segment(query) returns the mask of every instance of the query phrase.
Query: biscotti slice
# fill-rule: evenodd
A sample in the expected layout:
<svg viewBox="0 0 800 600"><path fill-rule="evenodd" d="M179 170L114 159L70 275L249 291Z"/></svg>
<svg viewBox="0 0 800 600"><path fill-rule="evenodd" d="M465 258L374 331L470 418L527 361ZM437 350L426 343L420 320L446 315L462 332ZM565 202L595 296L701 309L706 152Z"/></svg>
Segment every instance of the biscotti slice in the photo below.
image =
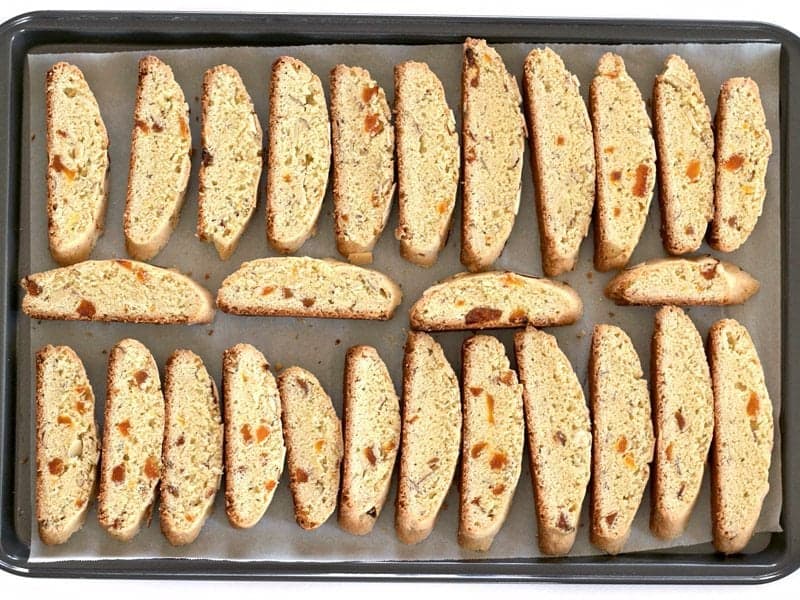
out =
<svg viewBox="0 0 800 600"><path fill-rule="evenodd" d="M335 510L340 481L340 465L343 453L343 447L341 423L329 397L313 374L299 367L290 367L279 374L278 381L283 414L283 428L287 452L287 465L290 475L290 488L293 498L296 522L304 529L311 530L321 526Z"/></svg>
<svg viewBox="0 0 800 600"><path fill-rule="evenodd" d="M661 234L664 247L670 254L677 255L696 251L702 243L708 224L714 214L714 137L711 125L711 115L696 74L680 56L670 55L664 63L665 70L656 77L653 94L653 104L655 135L658 152L659 184L659 199L661 211Z"/></svg>
<svg viewBox="0 0 800 600"><path fill-rule="evenodd" d="M702 256L695 258L679 258L653 259L625 270L614 277L605 288L605 295L620 305L726 305L743 303L758 291L760 284L755 278L731 263L724 262L710 256Z"/></svg>
<svg viewBox="0 0 800 600"><path fill-rule="evenodd" d="M650 527L655 536L665 539L672 539L682 534L692 512L700 487L713 431L713 397L708 364L700 335L689 317L679 307L665 306L656 313L651 356L654 420L656 439Z"/></svg>
<svg viewBox="0 0 800 600"><path fill-rule="evenodd" d="M569 552L576 538L581 510L590 476L592 435L589 414L581 385L568 359L558 346L556 338L531 327L516 334L514 340L517 366L522 384L528 439L528 447L535 498L539 549L545 555L563 555Z"/></svg>
<svg viewBox="0 0 800 600"><path fill-rule="evenodd" d="M36 513L39 535L44 544L62 544L83 525L95 486L96 468L99 456L94 413L94 395L82 362L72 349L67 346L46 345L36 353Z"/></svg>
<svg viewBox="0 0 800 600"><path fill-rule="evenodd" d="M21 304L24 313L36 319L114 321L142 323L182 323L186 324L207 323L213 319L214 311L212 298L207 290L186 276L174 271L130 260L94 260L30 275L22 279L21 287L26 291Z"/></svg>
<svg viewBox="0 0 800 600"><path fill-rule="evenodd" d="M206 369L201 358L191 351L179 349L172 353L166 364L164 389L166 426L163 444L163 468L160 492L160 518L161 530L170 543L177 546L189 544L196 539L213 508L215 496L219 488L223 466L223 429L216 386Z"/></svg>
<svg viewBox="0 0 800 600"><path fill-rule="evenodd" d="M649 464L653 459L654 440L649 393L638 356L627 334L614 325L595 325L589 361L589 383L592 408L593 434L591 514L591 543L612 555L621 552L630 534L631 525L638 508L649 477Z"/></svg>
<svg viewBox="0 0 800 600"><path fill-rule="evenodd" d="M709 237L709 245L720 251L731 252L740 247L751 234L761 214L766 193L765 181L769 157L772 152L772 142L756 82L748 78L732 78L723 83L719 96L716 118L716 161L715 210Z"/></svg>
<svg viewBox="0 0 800 600"><path fill-rule="evenodd" d="M516 373L511 369L502 343L492 336L478 335L465 340L462 349L463 406L463 434L458 541L462 547L476 551L487 551L506 519L520 477L525 429L523 410L522 387L518 382Z"/></svg>
<svg viewBox="0 0 800 600"><path fill-rule="evenodd" d="M295 252L315 231L327 185L331 156L330 124L324 92L319 78L301 61L284 55L275 61L272 68L269 123L270 127L267 180L267 236L270 243L276 250L285 253Z"/></svg>
<svg viewBox="0 0 800 600"><path fill-rule="evenodd" d="M51 254L58 264L67 265L87 259L103 230L107 202L109 161L108 152L108 136L97 102L80 69L66 62L58 62L48 71L46 82L46 127L48 160L47 179L48 198L47 202L49 245Z"/></svg>
<svg viewBox="0 0 800 600"><path fill-rule="evenodd" d="M189 127L189 109L182 90L175 80L171 68L153 55L139 60L139 73L132 139L126 204L123 224L127 253L136 260L148 260L154 257L166 244L178 221L190 173L191 135Z"/></svg>
<svg viewBox="0 0 800 600"><path fill-rule="evenodd" d="M590 90L590 103L594 137L597 174L597 198L595 210L595 268L601 272L625 267L641 236L649 209L656 177L655 146L651 131L651 122L639 89L627 72L622 57L612 53L606 53L600 59Z"/></svg>
<svg viewBox="0 0 800 600"><path fill-rule="evenodd" d="M400 242L401 256L413 263L426 267L434 264L448 237L457 192L459 175L459 145L454 115L447 102L441 81L425 62L408 61L395 66L395 107L399 204L399 224L394 235Z"/></svg>
<svg viewBox="0 0 800 600"><path fill-rule="evenodd" d="M199 172L199 188L197 234L199 239L213 243L221 259L226 260L233 254L255 210L262 164L262 129L251 99L237 70L227 65L219 65L205 72L203 83L201 126L202 160Z"/></svg>
<svg viewBox="0 0 800 600"><path fill-rule="evenodd" d="M162 447L165 424L164 402L158 368L149 350L136 339L123 339L114 346L109 354L103 439L98 500L98 518L101 525L113 537L125 541L134 537L144 522L149 522L162 469Z"/></svg>
<svg viewBox="0 0 800 600"><path fill-rule="evenodd" d="M344 384L344 416L345 434L341 500L338 516L339 524L344 530L356 535L365 535L371 531L382 509L388 493L400 439L400 417L399 400L387 368L375 349L369 346L356 346L349 349L346 356Z"/></svg>
<svg viewBox="0 0 800 600"><path fill-rule="evenodd" d="M263 354L249 344L238 344L224 351L223 360L223 383L225 442L225 489L226 511L230 523L235 527L246 528L252 527L261 519L271 502L282 472L285 454L282 429L280 397L275 379Z"/></svg>
<svg viewBox="0 0 800 600"><path fill-rule="evenodd" d="M462 76L462 98L463 192L462 236L461 262L472 272L489 268L500 255L511 233L519 207L525 138L525 123L521 108L522 98L515 78L507 71L500 54L486 44L485 40L468 38L465 42Z"/></svg>
<svg viewBox="0 0 800 600"><path fill-rule="evenodd" d="M244 315L384 320L390 319L402 297L399 287L388 277L376 271L337 261L304 257L280 257L259 259L244 263L239 269L224 280L217 296L217 305L225 312Z"/></svg>
<svg viewBox="0 0 800 600"><path fill-rule="evenodd" d="M711 456L711 490L712 524L714 544L718 551L730 554L742 551L752 536L765 498L769 489L769 473L774 435L773 426L772 403L765 383L763 370L754 344L746 328L733 319L723 319L714 324L709 333L708 348L714 397L714 437Z"/></svg>
<svg viewBox="0 0 800 600"><path fill-rule="evenodd" d="M582 301L575 291L567 285L556 281L513 273L514 272L492 272L471 274L467 273L458 274L428 288L410 310L411 326L415 329L430 331L523 327L528 323L538 326L546 326L570 324L579 319L583 309Z"/></svg>
<svg viewBox="0 0 800 600"><path fill-rule="evenodd" d="M524 64L523 72L526 112L530 130L531 164L534 177L543 271L547 276L555 276L573 269L577 259L581 242L587 236L595 195L595 158L591 124L586 106L581 96L577 77L567 70L560 56L549 48L536 48L529 53Z"/></svg>
<svg viewBox="0 0 800 600"><path fill-rule="evenodd" d="M386 224L391 208L391 202L394 192L394 128L391 122L391 112L383 90L365 69L338 64L331 72L331 116L332 122L334 215L337 250L342 255L358 262L371 262L371 253Z"/></svg>
<svg viewBox="0 0 800 600"><path fill-rule="evenodd" d="M453 480L460 450L462 421L460 392L457 378L440 345L429 334L410 331L406 342L403 366L403 403L401 454L399 470L395 528L399 540L406 544L417 544L429 536Z"/></svg>

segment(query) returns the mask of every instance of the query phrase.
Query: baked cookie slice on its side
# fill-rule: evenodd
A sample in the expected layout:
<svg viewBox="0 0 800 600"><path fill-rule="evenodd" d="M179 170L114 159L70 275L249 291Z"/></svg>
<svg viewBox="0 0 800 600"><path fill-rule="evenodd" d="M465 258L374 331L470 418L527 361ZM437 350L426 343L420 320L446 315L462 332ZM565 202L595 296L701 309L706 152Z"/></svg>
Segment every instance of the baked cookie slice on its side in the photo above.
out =
<svg viewBox="0 0 800 600"><path fill-rule="evenodd" d="M96 469L99 456L94 411L94 395L81 360L69 346L46 345L36 353L36 516L40 539L46 544L62 544L83 525L95 486Z"/></svg>
<svg viewBox="0 0 800 600"><path fill-rule="evenodd" d="M329 397L313 374L299 367L289 367L278 376L278 384L282 405L284 434L287 452L287 466L290 476L290 488L294 503L295 519L302 529L310 530L321 526L335 510L340 482L340 468L343 452L343 445L341 424Z"/></svg>
<svg viewBox="0 0 800 600"><path fill-rule="evenodd" d="M649 393L638 356L627 334L615 326L601 324L595 326L590 354L589 383L592 406L593 433L591 513L591 543L612 555L621 552L630 534L632 522L637 511L650 473L649 465L653 458L654 440Z"/></svg>
<svg viewBox="0 0 800 600"><path fill-rule="evenodd" d="M162 469L162 447L165 424L164 402L158 368L149 350L136 339L123 339L114 346L109 354L103 438L98 500L98 519L102 527L112 536L123 541L131 540L139 531L143 523L149 522Z"/></svg>
<svg viewBox="0 0 800 600"><path fill-rule="evenodd" d="M500 54L486 44L485 40L468 38L465 42L462 76L462 100L463 190L462 239L461 261L471 272L489 268L500 255L511 233L519 207L526 129L521 107L522 98L515 78L507 71Z"/></svg>
<svg viewBox="0 0 800 600"><path fill-rule="evenodd" d="M197 235L201 240L213 243L221 259L226 260L233 254L255 210L262 164L262 130L251 99L237 70L228 65L220 65L206 71L203 82L201 125L202 158L199 174L199 186Z"/></svg>
<svg viewBox="0 0 800 600"><path fill-rule="evenodd" d="M529 53L523 67L523 85L527 118L530 130L531 164L534 177L543 271L547 276L555 276L574 269L581 243L588 233L595 196L595 157L591 123L586 106L580 94L578 78L567 70L560 56L549 48L536 48Z"/></svg>
<svg viewBox="0 0 800 600"><path fill-rule="evenodd" d="M714 214L714 137L711 125L711 115L696 74L681 57L673 54L666 59L663 72L656 77L653 94L653 106L655 133L658 155L659 183L659 199L661 211L661 234L664 247L670 254L678 255L696 251L702 243L708 224Z"/></svg>
<svg viewBox="0 0 800 600"><path fill-rule="evenodd" d="M109 162L108 152L109 140L98 104L81 70L76 66L63 61L51 66L46 79L46 126L48 165L47 174L47 204L49 245L52 258L61 265L67 265L87 259L103 231L107 202Z"/></svg>
<svg viewBox="0 0 800 600"><path fill-rule="evenodd" d="M179 349L172 354L166 364L164 389L166 422L162 453L164 466L160 491L160 518L161 530L169 542L176 546L189 544L197 538L207 518L213 510L215 496L219 488L223 469L223 428L217 390L200 357L188 350Z"/></svg>
<svg viewBox="0 0 800 600"><path fill-rule="evenodd" d="M772 403L765 383L763 370L755 347L747 329L733 319L724 319L715 323L709 332L708 347L714 396L714 437L711 456L711 497L713 538L715 549L726 554L738 553L745 548L755 529L764 499L769 491L769 473L774 437Z"/></svg>
<svg viewBox="0 0 800 600"><path fill-rule="evenodd" d="M320 79L302 61L284 55L273 62L270 99L268 167L267 174L267 237L273 248L284 253L296 252L315 231L327 185L331 158L331 132L326 100Z"/></svg>
<svg viewBox="0 0 800 600"><path fill-rule="evenodd" d="M599 60L596 74L590 88L590 104L593 127L597 173L597 198L595 208L595 268L601 272L624 267L628 262L641 236L648 213L656 179L655 146L651 130L651 123L639 88L627 72L622 57L612 53L606 53Z"/></svg>
<svg viewBox="0 0 800 600"><path fill-rule="evenodd" d="M261 519L271 502L282 473L285 453L282 428L280 397L275 379L263 354L250 344L238 344L225 350L223 357L223 384L225 444L225 489L226 511L230 523L237 528L248 528L253 526Z"/></svg>
<svg viewBox="0 0 800 600"><path fill-rule="evenodd" d="M126 203L123 226L127 252L132 258L145 261L154 257L165 245L178 222L190 173L191 135L189 127L189 109L182 90L175 79L171 68L155 56L147 56L140 60Z"/></svg>

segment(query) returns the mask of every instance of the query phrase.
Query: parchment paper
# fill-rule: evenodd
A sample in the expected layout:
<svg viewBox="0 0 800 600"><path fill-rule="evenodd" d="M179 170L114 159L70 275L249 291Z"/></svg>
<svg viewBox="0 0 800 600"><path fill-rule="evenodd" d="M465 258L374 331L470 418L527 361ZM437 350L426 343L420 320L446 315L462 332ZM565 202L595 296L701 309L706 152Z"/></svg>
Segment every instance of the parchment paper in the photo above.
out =
<svg viewBox="0 0 800 600"><path fill-rule="evenodd" d="M435 267L425 270L401 260L393 233L398 218L395 209L375 252L375 267L400 281L405 298L394 319L386 323L283 318L243 318L218 312L212 325L193 327L32 321L24 316L19 319L20 337L29 370L20 373L20 416L22 449L30 453L21 457L20 476L30 486L34 479L32 353L45 343L71 345L83 359L97 396L96 418L102 423L107 352L120 339L133 336L148 345L161 367L172 350L183 346L199 353L219 385L222 350L240 341L255 344L276 368L297 364L313 371L331 396L340 415L343 362L346 349L353 344L374 344L388 365L397 387L401 382L402 349L408 325L407 310L430 283L463 269L458 262L460 198L453 232ZM340 530L334 516L318 530L307 533L295 524L286 473L264 518L251 530L234 530L227 522L220 493L213 513L195 544L173 549L160 534L157 518L130 543L115 542L99 526L92 508L85 526L61 547L45 547L37 537L30 494L23 494L18 508L31 530L31 560L173 557L239 560L331 561L345 560L518 558L538 556L531 481L526 460L510 514L489 553L479 554L461 550L456 542L458 502L454 485L430 539L412 548L398 542L393 529L395 486L372 534L357 538ZM730 76L749 75L759 83L775 151L769 165L765 209L753 236L738 252L725 256L762 280L761 291L745 305L727 308L693 308L688 311L704 337L713 321L729 315L747 325L760 354L778 422L780 406L780 328L779 139L778 106L780 46L765 44L691 45L552 45L579 78L585 95L597 60L606 49L621 53L649 104L654 79L668 53L680 53L697 72L713 115L721 82ZM427 61L443 81L449 103L459 119L461 46L332 46L151 50L171 65L190 105L194 155L191 181L178 228L153 263L186 271L215 293L223 278L243 261L274 254L266 243L262 189L258 210L231 261L221 262L212 246L195 238L201 81L205 70L224 61L238 68L253 99L263 126L267 121L270 64L283 53L302 59L319 75L327 89L329 70L339 62L366 66L392 99L394 64L409 59ZM23 227L22 274L56 267L46 248L44 81L46 70L59 59L73 62L82 69L97 98L111 138L111 187L105 232L91 258L125 257L122 224L138 59L149 52L31 54L28 62L29 188L22 214L29 210L30 228ZM592 325L602 322L617 324L630 334L646 373L649 369L649 346L654 308L616 307L601 292L610 275L594 272L591 261L592 239L585 240L576 270L560 278L575 287L585 302L585 315L576 325L552 329L585 386ZM526 155L520 211L510 240L496 267L542 274L529 159ZM675 542L660 542L648 532L649 490L645 493L626 552L671 547L675 553L711 540L707 475L687 532ZM777 427L769 490L757 531L780 531L781 492L779 438ZM660 215L656 196L631 264L664 255L659 234ZM335 256L329 188L316 236L304 245L300 253L318 257ZM537 43L497 45L508 67L520 82L524 57ZM469 333L437 334L457 373L460 369L459 347ZM586 505L573 555L598 554L588 541ZM512 356L512 330L496 333Z"/></svg>

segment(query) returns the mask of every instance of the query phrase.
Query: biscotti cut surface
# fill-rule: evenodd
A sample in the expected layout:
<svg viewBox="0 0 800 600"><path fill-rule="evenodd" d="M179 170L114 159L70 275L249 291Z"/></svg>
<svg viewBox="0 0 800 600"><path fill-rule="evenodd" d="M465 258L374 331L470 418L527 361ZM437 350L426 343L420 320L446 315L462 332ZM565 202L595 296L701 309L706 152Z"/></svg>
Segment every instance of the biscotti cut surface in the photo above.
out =
<svg viewBox="0 0 800 600"><path fill-rule="evenodd" d="M188 350L176 350L170 357L166 365L164 390L166 423L163 450L164 466L160 491L160 522L162 531L170 543L177 546L191 543L196 539L213 508L216 493L219 489L223 466L223 431L217 390L200 357Z"/></svg>
<svg viewBox="0 0 800 600"><path fill-rule="evenodd" d="M696 74L680 56L670 55L664 63L664 71L656 77L653 95L654 124L658 152L659 184L659 197L661 212L661 234L664 247L670 254L677 255L696 251L702 243L708 224L714 214L714 137L711 125L711 115Z"/></svg>
<svg viewBox="0 0 800 600"><path fill-rule="evenodd" d="M80 69L68 63L58 62L48 71L46 80L47 146L48 161L47 178L48 197L47 202L49 244L51 255L62 266L87 259L103 230L107 202L109 161L108 152L108 136L97 102Z"/></svg>
<svg viewBox="0 0 800 600"><path fill-rule="evenodd" d="M399 445L401 428L400 419L399 399L386 366L374 348L367 346L355 346L348 350L346 358L344 384L344 417L345 433L341 501L338 516L339 524L344 530L357 535L364 535L370 532L380 514L388 493Z"/></svg>
<svg viewBox="0 0 800 600"><path fill-rule="evenodd" d="M199 173L199 188L197 234L200 239L213 243L221 259L226 260L234 252L256 206L262 163L262 130L251 99L238 72L232 66L220 65L206 71L203 82L201 139L202 143L202 160Z"/></svg>
<svg viewBox="0 0 800 600"><path fill-rule="evenodd" d="M399 224L394 234L400 242L400 252L404 258L421 266L432 266L448 237L459 179L459 145L454 115L447 103L442 83L426 63L407 61L395 67L395 101L399 203Z"/></svg>
<svg viewBox="0 0 800 600"><path fill-rule="evenodd" d="M36 515L40 539L46 544L62 544L83 525L94 488L98 458L98 444L94 414L94 395L81 360L70 347L46 345L36 353Z"/></svg>
<svg viewBox="0 0 800 600"><path fill-rule="evenodd" d="M766 193L765 180L769 158L772 153L772 140L766 122L758 86L751 78L732 78L723 83L719 96L716 119L717 134L715 200L715 212L710 231L709 242L712 247L720 251L731 252L740 247L751 234L761 214Z"/></svg>
<svg viewBox="0 0 800 600"><path fill-rule="evenodd" d="M580 245L588 232L595 195L595 158L591 124L586 106L580 94L578 78L567 70L560 56L549 48L536 48L529 53L524 64L523 75L527 118L530 128L531 164L534 175L543 271L547 276L555 276L573 269L578 256Z"/></svg>
<svg viewBox="0 0 800 600"><path fill-rule="evenodd" d="M463 434L458 541L461 546L474 551L487 551L501 528L510 509L521 471L525 427L523 411L522 386L518 383L516 373L511 369L502 343L492 336L480 335L465 340L462 350L463 362Z"/></svg>
<svg viewBox="0 0 800 600"><path fill-rule="evenodd" d="M149 350L136 339L124 339L115 345L109 354L101 468L98 501L98 517L100 524L111 536L124 541L134 537L144 522L149 521L162 468L162 447L165 424L164 400L157 366Z"/></svg>
<svg viewBox="0 0 800 600"><path fill-rule="evenodd" d="M391 202L394 192L394 128L391 122L391 113L384 91L365 69L338 64L331 72L331 116L332 122L334 214L337 249L346 258L356 254L359 262L371 262L362 255L370 253L385 227L391 208Z"/></svg>
<svg viewBox="0 0 800 600"><path fill-rule="evenodd" d="M653 533L662 539L672 539L682 534L692 512L700 487L713 431L713 397L710 376L702 339L689 317L679 307L665 306L656 313L651 355L654 420L656 439L650 526Z"/></svg>
<svg viewBox="0 0 800 600"><path fill-rule="evenodd" d="M463 173L464 186L463 194L462 235L461 262L471 271L483 270L491 266L500 255L511 233L519 207L525 136L525 123L521 108L522 98L515 78L508 73L500 55L483 40L468 38L464 44L464 57L462 75L462 113Z"/></svg>
<svg viewBox="0 0 800 600"><path fill-rule="evenodd" d="M175 80L171 68L154 56L146 56L139 61L139 74L130 160L127 198L124 216L124 230L127 250L130 256L138 260L148 260L154 257L166 244L178 221L190 172L191 136L189 125L189 109L182 90Z"/></svg>
<svg viewBox="0 0 800 600"><path fill-rule="evenodd" d="M388 277L376 271L337 261L304 257L281 257L259 259L244 263L239 269L224 280L217 296L217 304L223 311L236 314L267 316L283 316L385 320L391 318L402 297L399 287Z"/></svg>
<svg viewBox="0 0 800 600"><path fill-rule="evenodd" d="M570 324L579 318L583 309L581 300L572 288L560 282L513 273L496 271L476 274L458 274L428 288L410 310L411 326L415 329L433 331L521 327L528 323L538 326Z"/></svg>
<svg viewBox="0 0 800 600"><path fill-rule="evenodd" d="M230 523L236 527L245 528L254 526L261 518L271 503L282 473L285 454L282 426L280 397L275 379L265 358L257 349L248 344L237 344L223 352L223 391L225 415L225 489L226 511Z"/></svg>
<svg viewBox="0 0 800 600"><path fill-rule="evenodd" d="M212 298L207 290L189 278L177 272L139 262L126 260L94 260L30 275L22 279L21 286L25 291L21 309L32 318L39 319L113 321L144 323L181 323L190 324L211 322L214 312Z"/></svg>
<svg viewBox="0 0 800 600"><path fill-rule="evenodd" d="M765 498L769 489L769 473L774 436L773 426L772 403L765 383L763 370L754 344L746 328L733 319L723 319L714 324L709 333L708 348L714 397L714 437L711 456L711 499L714 546L721 552L730 554L742 551L752 536Z"/></svg>
<svg viewBox="0 0 800 600"><path fill-rule="evenodd" d="M760 284L756 279L733 264L721 261L710 256L689 259L681 258L653 259L630 268L620 273L609 282L605 290L605 295L619 304L654 305L726 305L743 303L759 290Z"/></svg>
<svg viewBox="0 0 800 600"><path fill-rule="evenodd" d="M267 182L267 234L269 242L276 250L286 253L295 252L315 231L327 185L331 156L331 135L326 100L320 79L300 60L285 56L277 59L273 64L270 100L270 127Z"/></svg>
<svg viewBox="0 0 800 600"><path fill-rule="evenodd" d="M590 90L590 102L594 136L597 173L597 201L595 211L595 268L601 272L624 267L628 262L641 236L649 209L656 177L655 146L651 131L651 122L639 89L627 72L622 57L608 52L600 58Z"/></svg>
<svg viewBox="0 0 800 600"><path fill-rule="evenodd" d="M279 375L278 381L283 413L283 425L287 454L287 466L290 476L290 487L294 503L295 519L302 528L308 530L315 529L324 523L335 510L340 482L340 465L343 453L343 445L341 424L329 397L313 374L299 367L290 367Z"/></svg>
<svg viewBox="0 0 800 600"><path fill-rule="evenodd" d="M396 505L396 531L399 541L408 544L417 544L429 536L452 483L460 451L462 418L459 385L458 380L440 345L429 334L411 331L407 337L403 366L403 404L401 454Z"/></svg>
<svg viewBox="0 0 800 600"><path fill-rule="evenodd" d="M589 382L592 406L593 432L591 520L591 542L603 551L613 554L621 552L630 534L631 524L640 504L649 476L649 464L653 459L654 440L649 393L638 356L628 336L619 328L609 325L595 325L590 355Z"/></svg>
<svg viewBox="0 0 800 600"><path fill-rule="evenodd" d="M515 334L515 350L520 379L524 387L523 394L532 480L534 485L539 550L546 555L563 555L569 552L574 543L578 529L580 513L590 476L592 435L589 414L581 385L568 359L558 346L556 338L532 327Z"/></svg>

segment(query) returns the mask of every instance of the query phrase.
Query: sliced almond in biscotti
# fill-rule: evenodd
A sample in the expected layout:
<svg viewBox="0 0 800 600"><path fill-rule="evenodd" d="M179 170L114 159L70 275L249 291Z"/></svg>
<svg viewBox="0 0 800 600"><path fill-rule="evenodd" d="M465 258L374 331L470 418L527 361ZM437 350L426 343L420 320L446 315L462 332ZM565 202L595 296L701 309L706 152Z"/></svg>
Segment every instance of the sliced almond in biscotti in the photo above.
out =
<svg viewBox="0 0 800 600"><path fill-rule="evenodd" d="M287 466L290 476L290 488L294 503L295 519L302 528L308 530L315 529L324 523L335 510L340 481L340 465L343 453L343 445L341 423L334 409L330 398L313 374L299 367L290 367L279 374L278 381L283 414L283 427L287 453Z"/></svg>
<svg viewBox="0 0 800 600"><path fill-rule="evenodd" d="M394 188L394 128L391 122L391 113L384 91L365 69L338 64L331 72L331 115L332 123L334 215L337 249L341 255L364 254L372 251L386 224L390 211Z"/></svg>
<svg viewBox="0 0 800 600"><path fill-rule="evenodd" d="M217 296L217 304L224 312L246 315L385 320L391 318L402 297L399 287L388 277L376 271L337 261L304 257L281 257L259 259L244 263L239 269L224 280Z"/></svg>
<svg viewBox="0 0 800 600"><path fill-rule="evenodd" d="M723 83L719 96L716 118L717 147L716 152L715 210L709 237L709 244L717 250L731 252L740 247L751 234L761 214L766 193L765 181L769 157L772 153L772 140L767 126L758 86L751 78L732 78Z"/></svg>
<svg viewBox="0 0 800 600"><path fill-rule="evenodd" d="M531 164L534 175L543 271L547 276L555 276L573 269L577 259L581 242L586 237L590 223L595 194L595 158L591 124L586 106L581 96L577 77L567 70L560 56L549 48L531 50L525 61L523 72L526 110L530 130Z"/></svg>
<svg viewBox="0 0 800 600"><path fill-rule="evenodd" d="M134 537L144 522L149 522L162 469L162 447L165 424L164 402L158 368L149 350L136 339L123 339L114 346L109 354L103 439L98 500L98 520L112 537L125 541Z"/></svg>
<svg viewBox="0 0 800 600"><path fill-rule="evenodd" d="M483 40L469 38L465 41L462 77L462 94L463 192L462 239L461 261L471 272L489 268L500 255L511 233L519 207L524 148L526 134L521 105L522 100L516 80L506 69L501 56Z"/></svg>
<svg viewBox="0 0 800 600"><path fill-rule="evenodd" d="M220 65L206 71L203 81L201 138L202 142L202 160L199 172L199 188L197 234L199 239L213 243L221 259L226 260L234 252L256 206L262 163L262 130L251 99L238 72L232 66Z"/></svg>
<svg viewBox="0 0 800 600"><path fill-rule="evenodd" d="M400 242L400 251L404 258L421 266L432 266L448 237L459 179L459 144L454 115L448 105L441 82L426 63L408 61L395 66L395 110L397 142L397 159L399 202L399 224L394 235Z"/></svg>
<svg viewBox="0 0 800 600"><path fill-rule="evenodd" d="M171 355L166 365L164 390L166 424L163 445L163 468L160 492L160 518L161 530L170 543L177 546L191 543L196 539L213 508L215 496L219 488L223 466L223 428L217 390L200 357L188 350L178 349Z"/></svg>
<svg viewBox="0 0 800 600"><path fill-rule="evenodd" d="M371 531L384 505L389 489L400 439L400 417L399 400L387 368L375 349L369 346L355 346L348 350L346 358L344 384L344 416L345 434L341 500L338 516L339 525L345 530L356 535L365 535Z"/></svg>
<svg viewBox="0 0 800 600"><path fill-rule="evenodd" d="M710 256L702 256L695 258L679 258L653 259L625 270L614 277L606 286L605 295L619 304L650 305L726 305L743 303L758 291L760 284L755 278L731 263L724 262Z"/></svg>
<svg viewBox="0 0 800 600"><path fill-rule="evenodd" d="M126 260L94 260L30 275L22 279L21 286L25 291L22 303L22 312L36 319L116 321L142 323L178 323L193 324L210 322L214 316L213 302L207 290L186 276L174 271L139 262Z"/></svg>
<svg viewBox="0 0 800 600"><path fill-rule="evenodd" d="M139 74L130 160L127 196L123 225L127 250L130 256L138 260L148 260L154 257L166 244L178 221L190 172L191 136L189 125L189 109L182 90L175 80L171 68L153 55L139 60Z"/></svg>
<svg viewBox="0 0 800 600"><path fill-rule="evenodd" d="M665 539L672 539L682 534L692 512L700 487L713 431L713 397L710 376L702 339L691 320L681 309L673 306L664 306L656 313L652 342L651 361L654 419L656 439L650 527L655 536Z"/></svg>
<svg viewBox="0 0 800 600"><path fill-rule="evenodd" d="M108 152L108 135L96 100L80 68L65 62L58 62L48 71L46 80L47 148L48 159L47 180L48 199L47 204L50 255L61 265L71 264L88 258L103 230L107 202L109 161Z"/></svg>
<svg viewBox="0 0 800 600"><path fill-rule="evenodd" d="M597 173L597 198L595 210L595 268L604 271L621 268L627 264L640 238L648 213L656 178L655 149L650 120L639 88L627 72L622 57L607 52L599 60L596 74L590 88L590 103L594 137Z"/></svg>
<svg viewBox="0 0 800 600"><path fill-rule="evenodd" d="M477 551L487 551L502 526L509 511L520 476L525 430L523 410L522 387L518 382L516 373L511 369L502 343L492 336L478 335L465 340L462 349L463 406L463 435L458 542L462 547Z"/></svg>
<svg viewBox="0 0 800 600"><path fill-rule="evenodd" d="M581 510L590 475L592 435L589 414L581 385L568 359L558 346L556 338L530 326L514 337L517 367L524 389L523 396L527 426L528 446L535 497L539 550L546 555L563 555L569 552L576 538Z"/></svg>
<svg viewBox="0 0 800 600"><path fill-rule="evenodd" d="M411 331L407 337L403 366L403 405L401 453L396 504L396 532L400 541L407 544L417 544L429 536L453 480L460 450L462 418L459 385L458 380L440 345L429 334Z"/></svg>
<svg viewBox="0 0 800 600"><path fill-rule="evenodd" d="M243 528L252 527L260 520L270 504L282 473L285 453L282 428L280 399L276 382L262 353L249 344L238 344L224 351L223 360L223 390L225 417L225 495L227 516L233 526Z"/></svg>
<svg viewBox="0 0 800 600"><path fill-rule="evenodd" d="M271 245L280 252L289 253L296 251L315 231L327 185L331 156L330 124L324 92L319 78L300 60L285 56L277 59L273 64L270 100L270 127L267 181L267 236Z"/></svg>
<svg viewBox="0 0 800 600"><path fill-rule="evenodd" d="M83 525L94 489L98 456L98 444L94 414L94 394L80 359L70 347L46 345L36 353L36 515L40 539L46 544L62 544Z"/></svg>
<svg viewBox="0 0 800 600"><path fill-rule="evenodd" d="M656 77L653 94L653 104L655 135L658 152L659 186L659 199L661 211L661 234L664 247L670 254L677 255L696 251L701 245L714 211L714 140L709 109L695 73L681 57L673 54L666 58L664 71Z"/></svg>
<svg viewBox="0 0 800 600"><path fill-rule="evenodd" d="M528 323L538 326L560 325L573 323L581 316L583 308L582 301L575 291L567 285L556 281L513 273L496 271L476 274L458 274L428 288L410 310L411 326L415 329L433 331L522 327Z"/></svg>
<svg viewBox="0 0 800 600"><path fill-rule="evenodd" d="M716 549L727 554L737 553L743 550L752 536L765 498L769 489L769 473L774 436L772 406L757 351L746 328L733 319L723 319L714 324L709 333L708 348L714 397L714 437L711 456L711 494L713 538Z"/></svg>
<svg viewBox="0 0 800 600"><path fill-rule="evenodd" d="M591 543L612 555L621 552L630 534L631 524L638 509L649 475L654 448L654 440L649 393L638 356L627 334L619 328L609 325L595 325L589 364L589 383L592 407L593 434L591 514Z"/></svg>

